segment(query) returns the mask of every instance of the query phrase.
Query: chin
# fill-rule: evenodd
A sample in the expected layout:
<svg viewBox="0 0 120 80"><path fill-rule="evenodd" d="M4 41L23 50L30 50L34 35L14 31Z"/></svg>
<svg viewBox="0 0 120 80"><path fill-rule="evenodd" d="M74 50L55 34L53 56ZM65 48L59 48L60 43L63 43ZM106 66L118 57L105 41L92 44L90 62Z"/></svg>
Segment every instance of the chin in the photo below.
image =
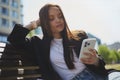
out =
<svg viewBox="0 0 120 80"><path fill-rule="evenodd" d="M65 29L63 28L58 31L61 32Z"/></svg>

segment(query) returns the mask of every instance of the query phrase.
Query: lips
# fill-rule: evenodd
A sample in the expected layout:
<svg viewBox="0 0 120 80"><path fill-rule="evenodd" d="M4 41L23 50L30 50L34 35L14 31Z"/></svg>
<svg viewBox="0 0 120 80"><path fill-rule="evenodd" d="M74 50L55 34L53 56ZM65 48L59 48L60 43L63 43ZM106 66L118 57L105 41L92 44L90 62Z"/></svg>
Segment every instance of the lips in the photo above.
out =
<svg viewBox="0 0 120 80"><path fill-rule="evenodd" d="M61 28L59 27L63 27L63 25L62 24L59 24L55 27Z"/></svg>

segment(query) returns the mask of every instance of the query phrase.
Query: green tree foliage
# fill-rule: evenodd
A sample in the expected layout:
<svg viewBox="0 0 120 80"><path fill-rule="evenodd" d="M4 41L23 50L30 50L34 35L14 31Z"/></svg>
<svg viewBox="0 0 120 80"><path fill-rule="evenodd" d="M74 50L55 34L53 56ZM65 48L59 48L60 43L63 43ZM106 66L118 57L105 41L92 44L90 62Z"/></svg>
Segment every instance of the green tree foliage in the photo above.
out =
<svg viewBox="0 0 120 80"><path fill-rule="evenodd" d="M118 59L116 53L118 53L114 50L108 50L110 51L109 58L109 63L116 63Z"/></svg>
<svg viewBox="0 0 120 80"><path fill-rule="evenodd" d="M109 50L106 45L100 45L98 49L98 53L102 56L106 63L109 63L109 56L108 55L110 54Z"/></svg>
<svg viewBox="0 0 120 80"><path fill-rule="evenodd" d="M116 57L117 55L117 62L120 63L120 52L118 52L114 50L115 52Z"/></svg>
<svg viewBox="0 0 120 80"><path fill-rule="evenodd" d="M117 50L113 50L109 49L106 45L100 45L98 48L98 52L103 58L107 64L116 63L120 62L120 52L115 51Z"/></svg>

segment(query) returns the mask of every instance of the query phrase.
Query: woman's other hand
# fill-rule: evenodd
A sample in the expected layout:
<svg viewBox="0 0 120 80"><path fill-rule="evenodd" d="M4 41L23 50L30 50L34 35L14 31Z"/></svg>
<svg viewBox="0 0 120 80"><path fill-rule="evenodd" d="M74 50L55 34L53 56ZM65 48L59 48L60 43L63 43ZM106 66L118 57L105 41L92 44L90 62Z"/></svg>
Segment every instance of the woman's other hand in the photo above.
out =
<svg viewBox="0 0 120 80"><path fill-rule="evenodd" d="M38 19L39 20L32 21L27 25L24 27L30 30L36 29L39 25L40 27L40 20Z"/></svg>
<svg viewBox="0 0 120 80"><path fill-rule="evenodd" d="M40 19L36 20L37 27L38 26L40 26Z"/></svg>
<svg viewBox="0 0 120 80"><path fill-rule="evenodd" d="M81 61L85 64L96 65L97 66L99 62L99 59L95 49L89 49L90 53L84 53L84 54L86 57L81 58Z"/></svg>

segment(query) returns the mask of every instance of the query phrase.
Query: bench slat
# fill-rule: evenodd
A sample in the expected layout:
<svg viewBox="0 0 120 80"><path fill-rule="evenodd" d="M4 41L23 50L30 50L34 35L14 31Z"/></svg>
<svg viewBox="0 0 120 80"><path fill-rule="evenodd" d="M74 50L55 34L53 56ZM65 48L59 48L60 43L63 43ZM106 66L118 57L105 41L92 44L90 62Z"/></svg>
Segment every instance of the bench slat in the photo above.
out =
<svg viewBox="0 0 120 80"><path fill-rule="evenodd" d="M41 76L39 67L36 62L37 62L34 54L32 53L26 53L28 52L21 50L23 49L18 49L14 47L14 46L9 43L1 43L0 41L0 56L1 54L0 59L0 80L36 80L38 78L42 78L42 76ZM28 55L29 54L31 55Z"/></svg>
<svg viewBox="0 0 120 80"><path fill-rule="evenodd" d="M33 74L35 75L31 74L33 75L25 75L17 76L5 77L0 77L0 80L35 80L41 77L41 74Z"/></svg>

